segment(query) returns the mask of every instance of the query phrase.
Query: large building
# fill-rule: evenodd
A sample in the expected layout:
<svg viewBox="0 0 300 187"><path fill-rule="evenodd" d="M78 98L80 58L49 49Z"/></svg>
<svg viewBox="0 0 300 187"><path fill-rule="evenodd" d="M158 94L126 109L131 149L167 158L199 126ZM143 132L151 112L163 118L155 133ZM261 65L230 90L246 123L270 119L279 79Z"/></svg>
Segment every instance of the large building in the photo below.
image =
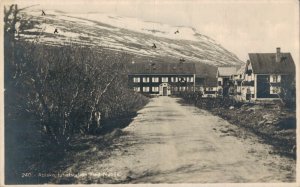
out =
<svg viewBox="0 0 300 187"><path fill-rule="evenodd" d="M165 96L171 95L179 92L188 91L195 91L195 63L184 63L186 62L172 63L161 62L159 63L133 63L128 66L128 81L129 87L133 89L134 91L149 94L153 94Z"/></svg>

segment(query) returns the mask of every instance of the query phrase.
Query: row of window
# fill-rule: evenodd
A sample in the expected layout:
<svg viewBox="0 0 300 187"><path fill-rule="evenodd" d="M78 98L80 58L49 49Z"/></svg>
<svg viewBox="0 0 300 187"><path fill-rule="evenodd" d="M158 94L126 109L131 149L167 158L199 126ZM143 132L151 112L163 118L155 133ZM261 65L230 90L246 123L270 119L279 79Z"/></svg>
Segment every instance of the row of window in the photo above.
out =
<svg viewBox="0 0 300 187"><path fill-rule="evenodd" d="M170 81L173 82L194 82L194 78L192 77L171 77ZM133 77L133 81L134 83L138 83L141 82L141 81L140 77ZM148 77L144 77L142 78L142 82L146 83L150 82L150 78ZM152 77L152 82L157 83L159 82L159 78L157 77ZM162 82L169 82L169 77L162 77Z"/></svg>
<svg viewBox="0 0 300 187"><path fill-rule="evenodd" d="M149 92L150 91L150 87L142 87L143 92ZM152 87L152 92L158 92L159 90L159 88L157 87ZM140 92L140 87L134 87L134 91L139 92Z"/></svg>
<svg viewBox="0 0 300 187"><path fill-rule="evenodd" d="M174 87L173 86L172 91L185 91L187 90L192 91L192 88L188 87ZM150 87L142 87L142 91L144 92L148 92L150 91ZM152 92L159 92L159 87L152 87ZM140 87L134 87L134 91L139 92L141 91Z"/></svg>

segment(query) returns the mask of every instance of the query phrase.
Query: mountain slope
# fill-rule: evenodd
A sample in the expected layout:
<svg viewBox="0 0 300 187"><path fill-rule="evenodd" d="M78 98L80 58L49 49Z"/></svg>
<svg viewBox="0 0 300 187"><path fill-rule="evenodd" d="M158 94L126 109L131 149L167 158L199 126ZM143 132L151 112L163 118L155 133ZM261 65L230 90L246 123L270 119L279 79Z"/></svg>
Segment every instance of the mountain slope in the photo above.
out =
<svg viewBox="0 0 300 187"><path fill-rule="evenodd" d="M176 27L164 24L144 21L133 18L128 18L117 16L97 13L81 14L74 14L57 11L47 11L45 16L41 16L41 10L33 10L23 13L23 17L31 22L38 23L32 28L27 28L20 31L20 39L33 40L39 36L39 41L52 45L59 45L66 42L79 43L83 45L94 46L100 46L111 50L120 51L125 51L134 55L152 58L174 58L178 59L183 58L188 61L203 63L217 66L232 65L240 65L242 62L232 53L228 51L212 39L197 32L194 28L184 27ZM54 34L54 29L58 29L58 33ZM157 48L151 48L154 43ZM174 33L178 30L178 33Z"/></svg>

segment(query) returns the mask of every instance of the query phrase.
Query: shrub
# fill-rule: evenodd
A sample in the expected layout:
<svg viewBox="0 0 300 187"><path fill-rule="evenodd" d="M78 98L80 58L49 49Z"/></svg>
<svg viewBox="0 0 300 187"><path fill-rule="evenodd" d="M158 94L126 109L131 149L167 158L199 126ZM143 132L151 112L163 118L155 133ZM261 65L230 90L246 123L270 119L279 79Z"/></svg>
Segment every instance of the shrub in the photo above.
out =
<svg viewBox="0 0 300 187"><path fill-rule="evenodd" d="M125 54L115 55L96 49L71 45L67 45L56 47L24 42L16 42L14 49L16 66L11 64L6 70L10 76L6 82L7 92L11 93L6 97L7 101L12 101L7 103L7 107L12 107L10 111L15 111L17 106L13 101L19 101L18 107L22 112L26 111L34 115L40 122L43 131L56 145L67 145L74 133L92 133L101 127L101 117L106 118L120 115L136 109L146 103L146 99L143 96L135 94L128 90L126 85L126 70L123 62L127 60ZM12 93L14 98L10 98Z"/></svg>

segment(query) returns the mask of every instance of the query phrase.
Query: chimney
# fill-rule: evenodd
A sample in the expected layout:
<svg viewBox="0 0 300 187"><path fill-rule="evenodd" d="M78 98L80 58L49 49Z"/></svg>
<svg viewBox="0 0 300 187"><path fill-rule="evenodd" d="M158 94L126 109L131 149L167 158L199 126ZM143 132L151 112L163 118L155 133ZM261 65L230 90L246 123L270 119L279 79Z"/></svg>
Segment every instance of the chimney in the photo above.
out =
<svg viewBox="0 0 300 187"><path fill-rule="evenodd" d="M277 47L276 50L276 61L278 64L281 60L281 56L280 47Z"/></svg>

